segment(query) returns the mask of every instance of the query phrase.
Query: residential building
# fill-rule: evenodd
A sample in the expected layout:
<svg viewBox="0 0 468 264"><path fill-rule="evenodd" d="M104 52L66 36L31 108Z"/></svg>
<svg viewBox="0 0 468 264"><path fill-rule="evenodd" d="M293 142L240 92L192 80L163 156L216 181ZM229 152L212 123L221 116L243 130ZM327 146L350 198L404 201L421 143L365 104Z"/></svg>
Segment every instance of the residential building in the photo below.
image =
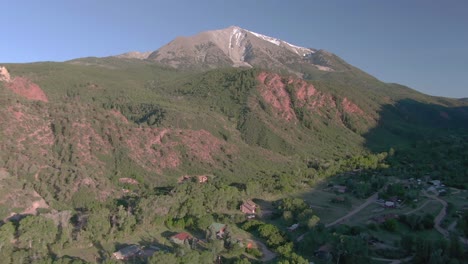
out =
<svg viewBox="0 0 468 264"><path fill-rule="evenodd" d="M113 257L118 260L126 260L139 254L141 250L140 246L136 245L131 245L126 247L125 247L116 252L113 253Z"/></svg>
<svg viewBox="0 0 468 264"><path fill-rule="evenodd" d="M240 207L241 212L245 213L246 214L255 214L256 212L257 205L252 201L245 201Z"/></svg>

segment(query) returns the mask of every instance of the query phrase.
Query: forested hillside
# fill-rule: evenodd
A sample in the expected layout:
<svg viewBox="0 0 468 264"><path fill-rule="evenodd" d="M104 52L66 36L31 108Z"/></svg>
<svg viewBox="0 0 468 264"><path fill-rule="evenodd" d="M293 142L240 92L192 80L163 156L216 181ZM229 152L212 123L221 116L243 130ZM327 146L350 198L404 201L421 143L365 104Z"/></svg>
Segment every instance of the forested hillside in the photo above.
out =
<svg viewBox="0 0 468 264"><path fill-rule="evenodd" d="M146 60L119 58L86 58L60 63L5 64L9 74L0 84L0 219L1 254L6 263L72 263L95 262L112 263L112 253L132 243L152 248L155 254L134 256L128 263L209 263L217 259L225 263L243 263L265 261L284 263L310 263L306 260L341 263L366 263L386 253L364 248L378 232L404 232L405 222L374 227L362 224L327 227L334 219L320 211L327 206L343 206L341 212L357 207L358 202L380 191L384 197L403 196L398 188L386 189L391 182L399 183L408 178L436 179L458 190L466 189L467 166L466 139L468 124L468 104L461 100L431 97L396 84L386 84L347 64L335 55L320 50L312 57L303 58L318 65L325 63L335 71L295 64L287 66L302 74L280 69L252 68L176 69ZM466 254L457 237L447 242L434 233L428 249L445 242L444 250L438 256L419 254L419 248L404 253L402 245L391 245L395 258L413 257L418 264L437 257L460 262ZM331 198L314 208L306 197L298 197L299 192L334 188L344 196L316 195ZM238 210L246 200L255 200L266 214L253 221ZM183 231L189 232L200 241L179 246L169 242L172 235ZM459 224L451 229L466 235L466 214L454 213L465 208L458 206L452 216ZM226 235L218 241L210 228L213 222L228 224ZM405 195L408 206L422 206L413 200L424 199L416 192ZM324 260L311 253L325 245L331 255ZM246 247L251 239L271 250L270 259L261 246ZM288 231L295 223L300 227L297 232Z"/></svg>

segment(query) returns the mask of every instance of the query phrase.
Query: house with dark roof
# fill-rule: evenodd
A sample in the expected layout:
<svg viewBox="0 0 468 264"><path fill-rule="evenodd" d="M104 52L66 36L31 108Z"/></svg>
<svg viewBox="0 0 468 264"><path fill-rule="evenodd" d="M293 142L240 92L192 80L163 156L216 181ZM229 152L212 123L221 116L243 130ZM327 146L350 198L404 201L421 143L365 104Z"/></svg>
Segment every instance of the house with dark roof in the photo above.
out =
<svg viewBox="0 0 468 264"><path fill-rule="evenodd" d="M174 243L177 244L182 245L187 241L193 240L191 239L193 238L189 233L183 232L182 232L175 235L171 236L169 240Z"/></svg>
<svg viewBox="0 0 468 264"><path fill-rule="evenodd" d="M396 214L383 214L385 215L376 216L370 219L379 224L381 224L387 221L388 220L393 219L397 219L400 217Z"/></svg>
<svg viewBox="0 0 468 264"><path fill-rule="evenodd" d="M243 203L240 207L241 212L245 214L255 214L256 212L257 205L252 201L249 201L251 200L243 202Z"/></svg>
<svg viewBox="0 0 468 264"><path fill-rule="evenodd" d="M125 247L116 252L113 253L113 257L118 260L126 260L131 258L132 257L136 256L140 253L141 249L139 245L131 245L126 247Z"/></svg>
<svg viewBox="0 0 468 264"><path fill-rule="evenodd" d="M339 185L334 185L333 188L334 191L338 193L346 193L347 191L347 186Z"/></svg>
<svg viewBox="0 0 468 264"><path fill-rule="evenodd" d="M330 260L332 257L332 246L329 244L325 244L320 247L314 252L314 256L315 256L320 259L325 260Z"/></svg>

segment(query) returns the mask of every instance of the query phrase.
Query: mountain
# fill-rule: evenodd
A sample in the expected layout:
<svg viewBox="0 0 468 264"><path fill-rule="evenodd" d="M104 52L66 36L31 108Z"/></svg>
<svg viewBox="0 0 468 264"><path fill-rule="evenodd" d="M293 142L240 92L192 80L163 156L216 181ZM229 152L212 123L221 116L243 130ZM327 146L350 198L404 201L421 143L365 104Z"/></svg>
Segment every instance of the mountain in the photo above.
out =
<svg viewBox="0 0 468 264"><path fill-rule="evenodd" d="M207 68L205 69L224 67L257 67L269 69L284 70L299 73L298 68L306 66L315 69L323 71L333 71L346 69L351 66L329 53L323 50L319 50L297 46L282 40L260 34L236 26L232 26L225 29L208 31L189 37L179 37L157 50L151 53L147 56L140 56L148 53L140 54L135 58L146 59L157 62L177 68ZM136 57L131 54L124 54L117 57Z"/></svg>
<svg viewBox="0 0 468 264"><path fill-rule="evenodd" d="M180 37L151 53L131 53L105 58L81 58L66 62L43 62L24 64L2 64L0 79L0 114L3 118L0 124L0 184L5 191L0 203L0 219L28 210L40 196L43 201L38 204L66 208L78 208L85 198L91 200L104 200L122 196L122 192L133 179L145 190L176 184L178 180L187 176L207 175L226 182L243 182L261 177L270 177L280 172L294 175L297 170L307 171L309 162L326 162L371 152L387 151L391 147L406 146L418 140L464 131L468 128L468 103L458 100L428 96L401 85L384 83L354 67L330 52L303 47L236 27L204 32L192 37ZM15 210L8 205L17 200ZM20 204L19 197L27 197Z"/></svg>

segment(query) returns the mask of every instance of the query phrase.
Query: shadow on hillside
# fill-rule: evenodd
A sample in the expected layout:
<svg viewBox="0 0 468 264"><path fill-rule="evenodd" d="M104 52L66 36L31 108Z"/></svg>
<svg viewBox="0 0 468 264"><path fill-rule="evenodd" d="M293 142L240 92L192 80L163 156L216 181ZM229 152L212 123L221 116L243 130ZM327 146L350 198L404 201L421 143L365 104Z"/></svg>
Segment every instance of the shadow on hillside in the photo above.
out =
<svg viewBox="0 0 468 264"><path fill-rule="evenodd" d="M364 135L366 141L365 145L370 151L375 152L387 151L391 147L398 146L433 137L442 136L459 133L468 128L468 106L447 107L436 104L429 104L423 103L410 99L404 99L393 105L384 105L379 112L380 119L378 121L377 125Z"/></svg>

